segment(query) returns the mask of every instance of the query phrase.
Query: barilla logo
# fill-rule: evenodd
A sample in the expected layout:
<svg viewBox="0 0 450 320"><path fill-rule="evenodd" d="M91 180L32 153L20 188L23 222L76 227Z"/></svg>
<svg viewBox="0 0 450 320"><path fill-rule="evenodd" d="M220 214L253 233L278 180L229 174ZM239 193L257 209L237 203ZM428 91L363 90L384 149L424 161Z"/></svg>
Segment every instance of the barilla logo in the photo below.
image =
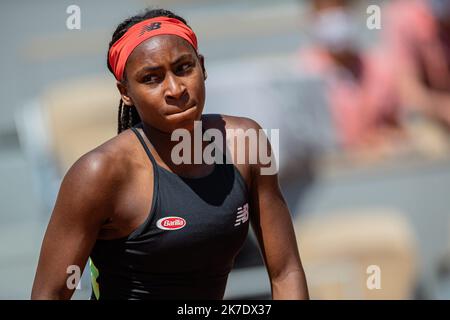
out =
<svg viewBox="0 0 450 320"><path fill-rule="evenodd" d="M162 218L157 221L157 227L163 230L177 230L183 228L186 224L186 220L180 217L172 216L168 217L166 217Z"/></svg>

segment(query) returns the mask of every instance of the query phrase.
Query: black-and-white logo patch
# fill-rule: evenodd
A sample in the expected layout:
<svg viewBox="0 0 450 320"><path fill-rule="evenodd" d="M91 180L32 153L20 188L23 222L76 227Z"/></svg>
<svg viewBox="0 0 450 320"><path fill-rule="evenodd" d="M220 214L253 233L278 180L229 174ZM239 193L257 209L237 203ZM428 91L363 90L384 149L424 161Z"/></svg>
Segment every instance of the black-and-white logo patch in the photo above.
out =
<svg viewBox="0 0 450 320"><path fill-rule="evenodd" d="M241 207L238 208L237 213L236 220L234 226L237 226L241 224L241 223L245 223L249 218L249 207L247 202L246 204Z"/></svg>

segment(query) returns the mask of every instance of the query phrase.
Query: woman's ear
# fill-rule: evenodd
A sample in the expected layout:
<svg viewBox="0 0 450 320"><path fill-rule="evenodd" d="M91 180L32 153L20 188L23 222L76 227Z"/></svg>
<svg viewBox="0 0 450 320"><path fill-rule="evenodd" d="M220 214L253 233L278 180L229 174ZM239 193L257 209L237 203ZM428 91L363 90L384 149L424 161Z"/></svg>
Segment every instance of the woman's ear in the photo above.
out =
<svg viewBox="0 0 450 320"><path fill-rule="evenodd" d="M128 95L126 84L120 81L118 81L117 80L116 85L121 95L122 100L125 105L129 106L133 106L134 104L132 100Z"/></svg>
<svg viewBox="0 0 450 320"><path fill-rule="evenodd" d="M204 80L208 79L207 78L207 74L205 66L204 61L205 60L203 55L199 54L198 55L198 56L200 63L204 76Z"/></svg>

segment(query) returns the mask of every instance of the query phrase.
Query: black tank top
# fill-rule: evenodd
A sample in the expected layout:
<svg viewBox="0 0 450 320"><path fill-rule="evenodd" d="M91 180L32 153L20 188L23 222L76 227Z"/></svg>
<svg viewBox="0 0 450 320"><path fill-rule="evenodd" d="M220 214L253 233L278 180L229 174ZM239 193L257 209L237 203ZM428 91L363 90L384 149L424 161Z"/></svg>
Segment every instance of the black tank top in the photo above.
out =
<svg viewBox="0 0 450 320"><path fill-rule="evenodd" d="M232 164L226 164L225 158L222 164L215 163L212 174L199 178L187 178L179 176L158 165L140 133L133 127L132 129L141 143L152 164L154 172L154 189L151 209L146 221L127 237L111 240L97 240L91 252L89 261L91 269L92 291L91 299L223 299L229 272L233 266L235 257L243 245L248 233L249 223L249 212L247 188L244 180L237 168Z"/></svg>

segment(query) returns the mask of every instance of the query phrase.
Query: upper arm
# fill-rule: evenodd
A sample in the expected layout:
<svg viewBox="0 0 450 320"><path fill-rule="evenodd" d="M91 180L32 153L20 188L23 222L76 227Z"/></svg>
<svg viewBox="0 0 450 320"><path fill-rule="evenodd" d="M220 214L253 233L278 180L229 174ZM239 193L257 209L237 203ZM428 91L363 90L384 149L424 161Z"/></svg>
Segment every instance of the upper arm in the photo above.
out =
<svg viewBox="0 0 450 320"><path fill-rule="evenodd" d="M32 291L32 298L52 298L69 299L74 291L66 286L69 266L78 266L81 274L101 227L111 212L114 187L114 179L111 166L103 153L93 152L82 157L72 166L63 179L54 208L43 241L38 265Z"/></svg>
<svg viewBox="0 0 450 320"><path fill-rule="evenodd" d="M282 276L286 273L295 270L302 270L299 254L291 217L289 210L281 192L278 180L278 175L276 171L275 157L275 153L266 135L261 135L261 139L258 141L257 150L248 150L248 152L258 152L258 156L262 150L262 156L267 151L268 156L265 160L258 157L258 162L255 164L250 164L251 178L250 196L251 218L251 223L260 246L269 275L272 280ZM246 127L261 131L261 127L254 120L246 119ZM278 145L275 140L273 145ZM266 162L270 157L270 163Z"/></svg>

